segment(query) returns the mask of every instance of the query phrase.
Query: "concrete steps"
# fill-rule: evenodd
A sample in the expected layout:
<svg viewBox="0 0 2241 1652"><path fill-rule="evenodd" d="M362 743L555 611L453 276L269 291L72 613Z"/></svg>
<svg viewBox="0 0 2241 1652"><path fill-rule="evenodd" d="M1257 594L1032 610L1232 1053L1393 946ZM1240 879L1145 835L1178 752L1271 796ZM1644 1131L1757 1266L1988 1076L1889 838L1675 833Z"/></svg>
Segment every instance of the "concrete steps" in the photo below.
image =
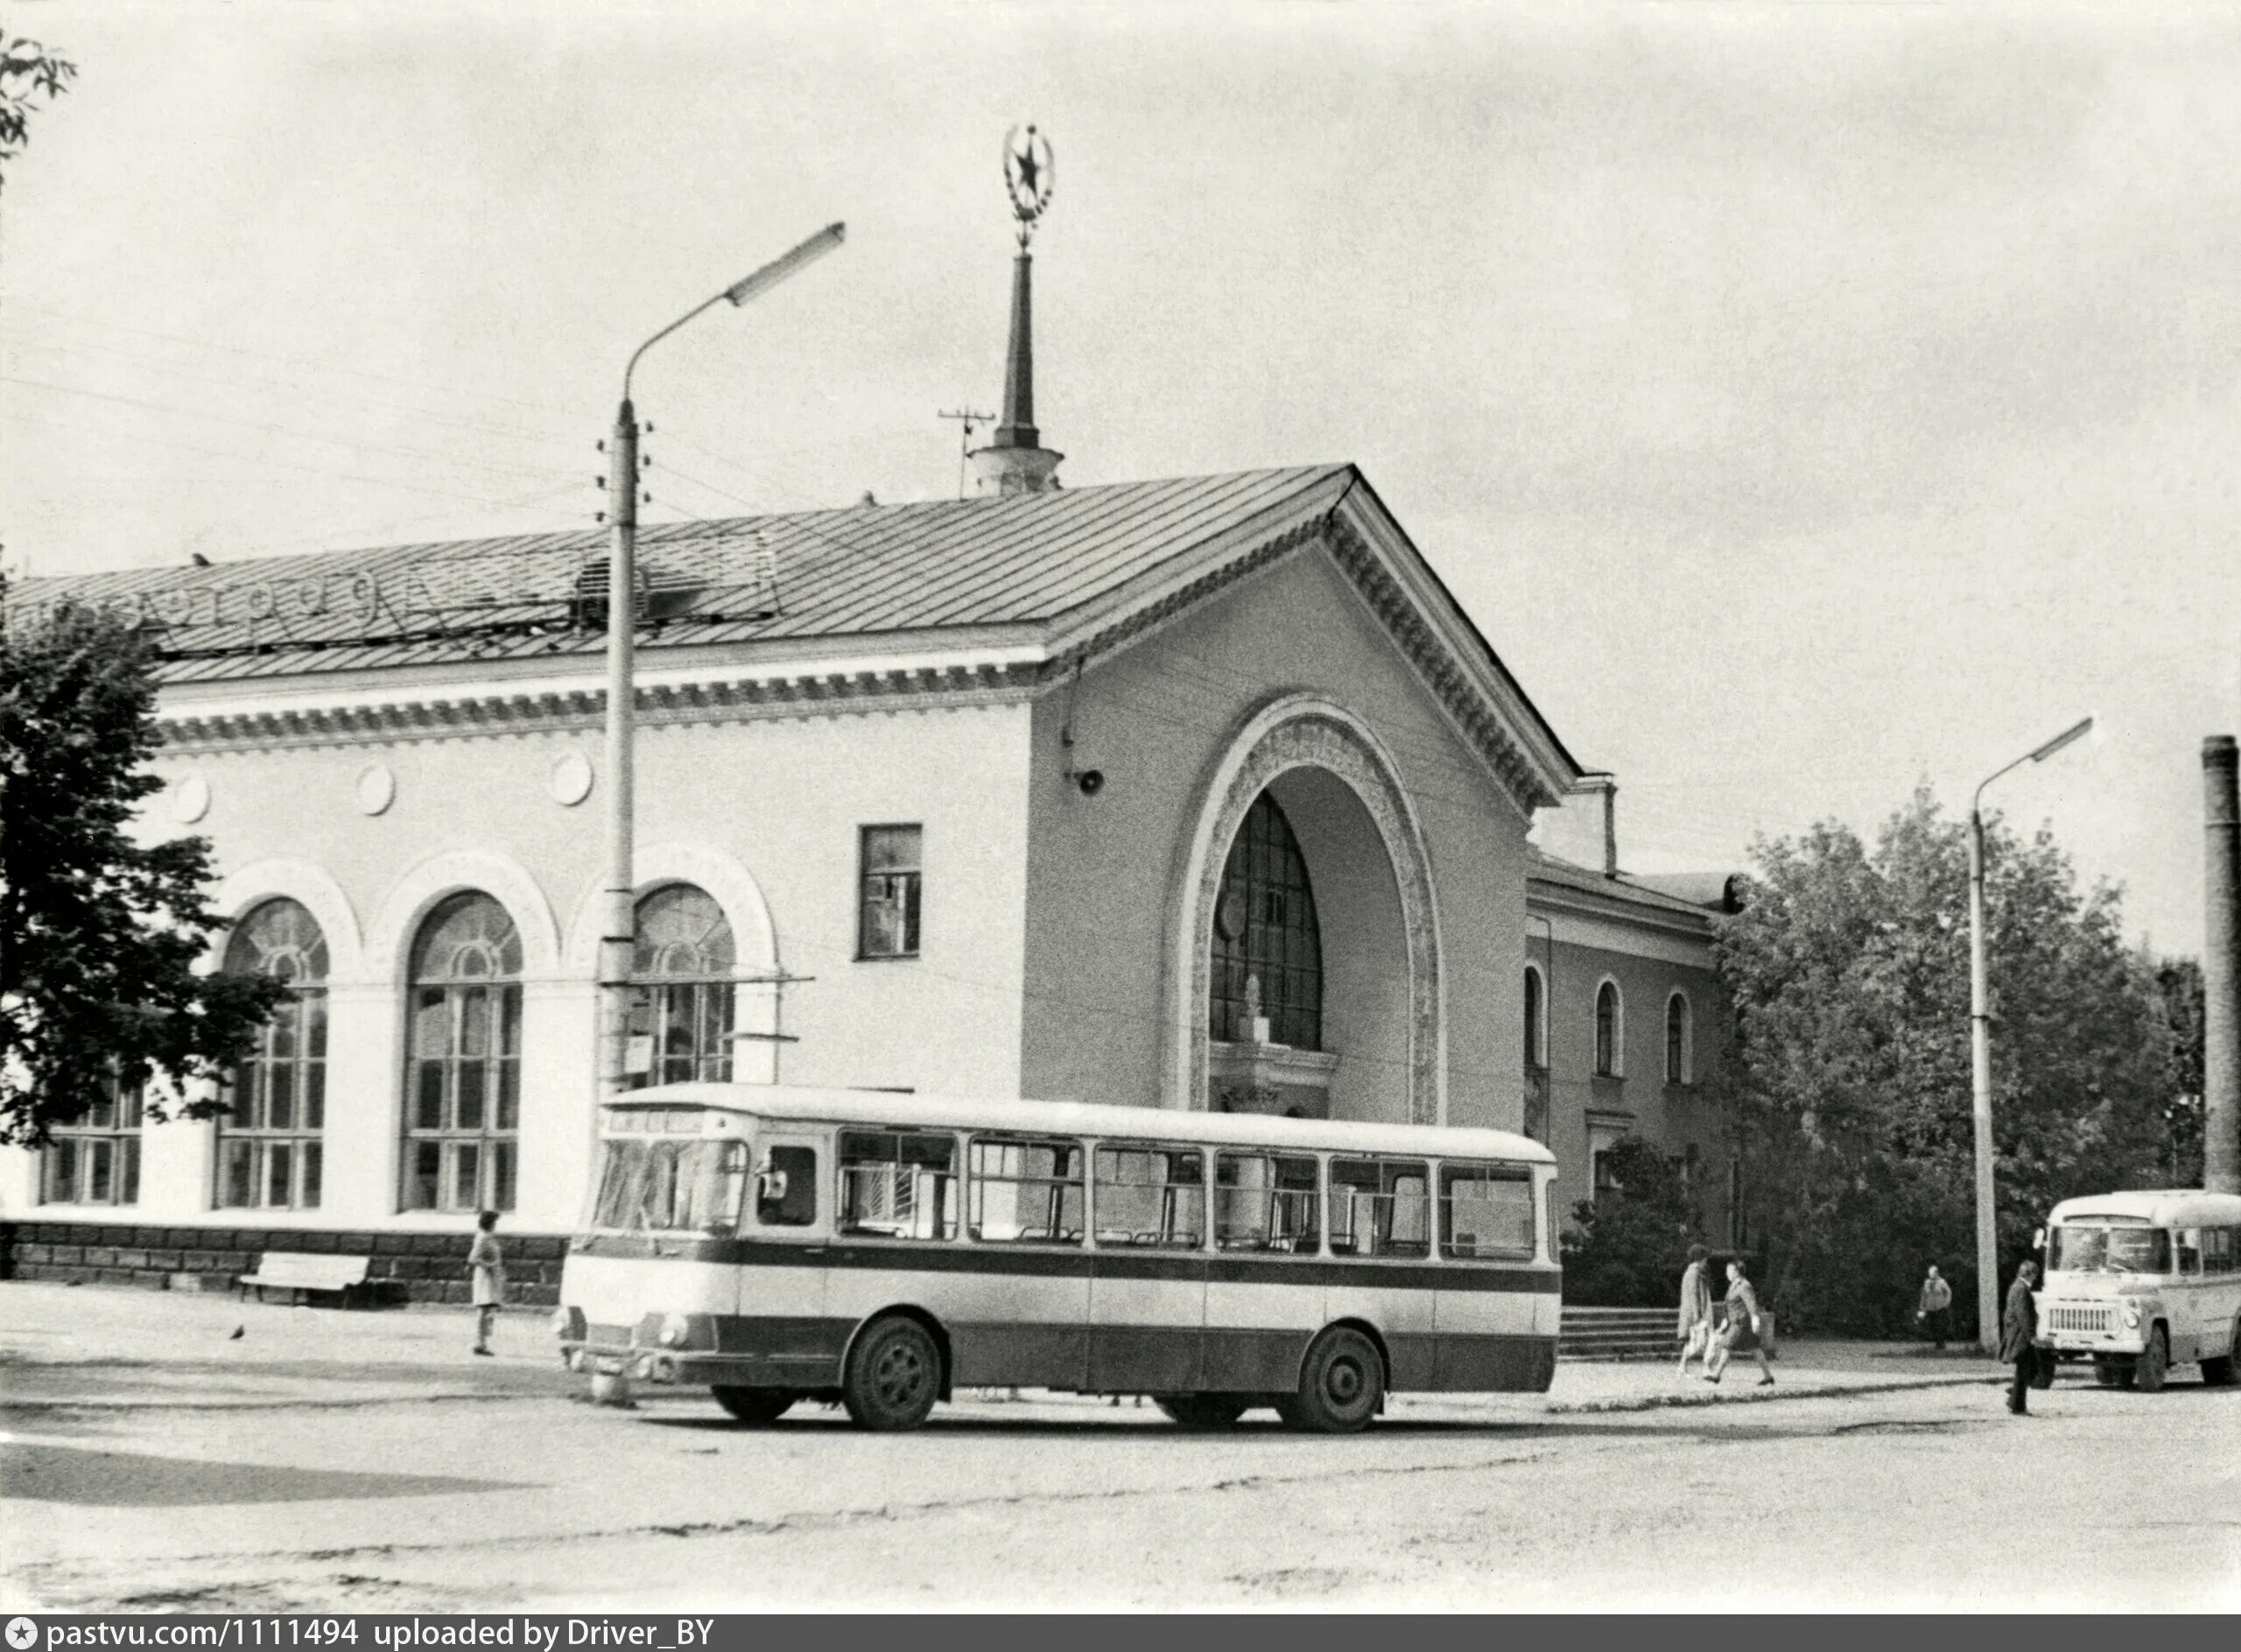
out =
<svg viewBox="0 0 2241 1652"><path fill-rule="evenodd" d="M1680 1344L1675 1332L1675 1316L1672 1308L1598 1308L1566 1306L1563 1311L1558 1358L1574 1360L1612 1360L1677 1357Z"/></svg>

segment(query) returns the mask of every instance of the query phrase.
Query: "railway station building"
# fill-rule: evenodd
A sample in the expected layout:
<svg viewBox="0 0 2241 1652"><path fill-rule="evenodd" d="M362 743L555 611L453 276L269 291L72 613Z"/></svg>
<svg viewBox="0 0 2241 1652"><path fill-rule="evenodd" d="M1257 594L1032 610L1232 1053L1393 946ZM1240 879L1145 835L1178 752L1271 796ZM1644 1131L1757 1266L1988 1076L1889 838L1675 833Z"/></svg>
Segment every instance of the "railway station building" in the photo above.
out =
<svg viewBox="0 0 2241 1652"><path fill-rule="evenodd" d="M1574 816L1598 790L1357 467L1338 465L1066 489L1023 404L1016 332L1011 402L973 498L647 526L639 532L634 1079L785 1082L1503 1128L1537 1135L1559 1152L1563 1203L1588 1195L1600 1145L1635 1130L1703 1164L1718 1221L1727 1146L1701 1086L1716 1041L1708 903L1528 842L1538 812ZM563 1237L580 1217L594 1138L606 534L588 531L25 581L14 623L57 601L107 604L161 639L162 791L146 829L211 840L228 929L211 965L283 975L292 998L233 1081L223 1121L154 1122L130 1095L34 1151L0 1152L0 1263L20 1276L177 1281L248 1270L263 1249L364 1251L405 1292L453 1296L475 1212L506 1211L523 1300L551 1300Z"/></svg>

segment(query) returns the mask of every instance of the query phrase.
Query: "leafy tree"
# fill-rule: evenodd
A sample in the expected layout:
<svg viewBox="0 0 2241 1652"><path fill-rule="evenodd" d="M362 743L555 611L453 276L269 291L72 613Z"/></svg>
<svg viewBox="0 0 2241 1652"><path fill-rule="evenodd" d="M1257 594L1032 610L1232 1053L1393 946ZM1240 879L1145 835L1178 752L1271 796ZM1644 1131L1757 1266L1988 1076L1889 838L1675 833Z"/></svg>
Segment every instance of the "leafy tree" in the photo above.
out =
<svg viewBox="0 0 2241 1652"><path fill-rule="evenodd" d="M38 42L0 33L0 163L12 162L27 144L30 116L37 96L43 95L49 102L59 97L78 74L74 62L49 54Z"/></svg>
<svg viewBox="0 0 2241 1652"><path fill-rule="evenodd" d="M1746 1218L1766 1288L1791 1324L1858 1334L1903 1329L1925 1263L1939 1262L1965 1304L1975 1291L1973 1133L1970 1048L1966 824L1948 820L1924 791L1867 846L1845 827L1823 824L1797 840L1759 844L1743 910L1723 921L1716 949L1732 1009L1731 1053L1721 1080L1746 1177ZM2055 1200L2076 1193L2161 1180L2172 1077L2172 1035L2152 973L2121 941L2118 895L2106 887L2081 893L2068 860L2044 831L2025 841L1995 821L1988 825L1987 935L1992 1004L1998 1227L2003 1269L2027 1248L2031 1230Z"/></svg>
<svg viewBox="0 0 2241 1652"><path fill-rule="evenodd" d="M2204 977L2199 961L2183 957L2165 959L2153 967L2153 977L2173 1042L2173 1074L2165 1111L2167 1155L2165 1185L2175 1187L2202 1186L2204 1171L2205 1021Z"/></svg>
<svg viewBox="0 0 2241 1652"><path fill-rule="evenodd" d="M1604 1170L1615 1186L1604 1188L1594 1200L1578 1202L1561 1242L1566 1300L1590 1305L1633 1306L1661 1302L1673 1296L1686 1262L1687 1248L1698 1236L1698 1213L1678 1163L1645 1139L1627 1136L1603 1150Z"/></svg>
<svg viewBox="0 0 2241 1652"><path fill-rule="evenodd" d="M210 868L207 840L193 837L144 844L133 831L136 805L162 788L146 766L158 744L150 643L102 611L67 607L45 618L0 627L0 1142L38 1145L53 1127L84 1116L113 1080L142 1085L161 1072L175 1084L217 1076L241 1054L284 990L277 981L198 973L210 935L223 922L205 903ZM178 1107L189 1117L223 1111L207 1099ZM151 1089L148 1111L159 1119L171 1111L160 1092Z"/></svg>

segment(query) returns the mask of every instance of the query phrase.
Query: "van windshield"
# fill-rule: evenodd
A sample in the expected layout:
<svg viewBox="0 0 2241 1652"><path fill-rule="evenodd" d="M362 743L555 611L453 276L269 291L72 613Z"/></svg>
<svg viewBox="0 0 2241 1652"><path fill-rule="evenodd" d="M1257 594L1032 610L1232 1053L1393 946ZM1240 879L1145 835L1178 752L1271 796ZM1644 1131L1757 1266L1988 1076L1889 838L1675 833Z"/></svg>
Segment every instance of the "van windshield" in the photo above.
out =
<svg viewBox="0 0 2241 1652"><path fill-rule="evenodd" d="M2054 1230L2048 1262L2051 1272L2167 1275L2170 1270L2170 1236L2167 1230L2143 1227L2066 1224Z"/></svg>
<svg viewBox="0 0 2241 1652"><path fill-rule="evenodd" d="M636 1137L606 1139L591 1225L599 1229L729 1234L736 1231L747 1176L748 1144L737 1139Z"/></svg>

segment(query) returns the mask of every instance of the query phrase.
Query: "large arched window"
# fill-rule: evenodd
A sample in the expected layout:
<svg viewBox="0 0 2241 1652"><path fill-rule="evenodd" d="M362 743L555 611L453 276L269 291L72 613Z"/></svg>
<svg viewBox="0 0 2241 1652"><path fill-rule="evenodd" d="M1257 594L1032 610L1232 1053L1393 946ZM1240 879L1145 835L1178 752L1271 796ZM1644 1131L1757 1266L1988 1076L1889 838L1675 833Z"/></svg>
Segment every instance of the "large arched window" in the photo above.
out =
<svg viewBox="0 0 2241 1652"><path fill-rule="evenodd" d="M235 1068L227 1097L230 1109L219 1128L215 1203L221 1207L312 1209L321 1204L328 950L319 924L306 908L292 899L275 898L256 907L236 925L228 943L222 967L229 975L270 975L290 989L260 1031L252 1051Z"/></svg>
<svg viewBox="0 0 2241 1652"><path fill-rule="evenodd" d="M516 1202L519 1094L522 946L512 920L495 899L477 890L451 896L428 913L411 950L406 1113L402 1198L404 1208L457 1211L510 1210Z"/></svg>
<svg viewBox="0 0 2241 1652"><path fill-rule="evenodd" d="M1230 850L1214 914L1210 987L1210 1037L1223 1042L1250 1042L1254 1036L1248 1009L1249 992L1269 1024L1268 1041L1306 1050L1321 1050L1322 974L1319 935L1313 894L1299 846L1281 809L1265 791L1250 805Z"/></svg>
<svg viewBox="0 0 2241 1652"><path fill-rule="evenodd" d="M1595 1072L1598 1076L1614 1077L1620 1075L1622 1043L1622 1005L1616 983L1606 980L1598 988L1595 1009Z"/></svg>
<svg viewBox="0 0 2241 1652"><path fill-rule="evenodd" d="M1545 1034L1545 992L1541 971L1535 966L1527 965L1524 981L1524 1030L1523 1046L1525 1065L1529 1068L1544 1068L1548 1064Z"/></svg>
<svg viewBox="0 0 2241 1652"><path fill-rule="evenodd" d="M1668 998L1666 1020L1666 1081L1672 1084L1686 1084L1693 1081L1692 1030L1688 998L1676 989Z"/></svg>
<svg viewBox="0 0 2241 1652"><path fill-rule="evenodd" d="M655 889L637 902L633 970L632 1034L646 1038L647 1082L658 1083L699 1080L729 1081L733 1073L735 949L730 925L714 899L694 885L678 883Z"/></svg>

